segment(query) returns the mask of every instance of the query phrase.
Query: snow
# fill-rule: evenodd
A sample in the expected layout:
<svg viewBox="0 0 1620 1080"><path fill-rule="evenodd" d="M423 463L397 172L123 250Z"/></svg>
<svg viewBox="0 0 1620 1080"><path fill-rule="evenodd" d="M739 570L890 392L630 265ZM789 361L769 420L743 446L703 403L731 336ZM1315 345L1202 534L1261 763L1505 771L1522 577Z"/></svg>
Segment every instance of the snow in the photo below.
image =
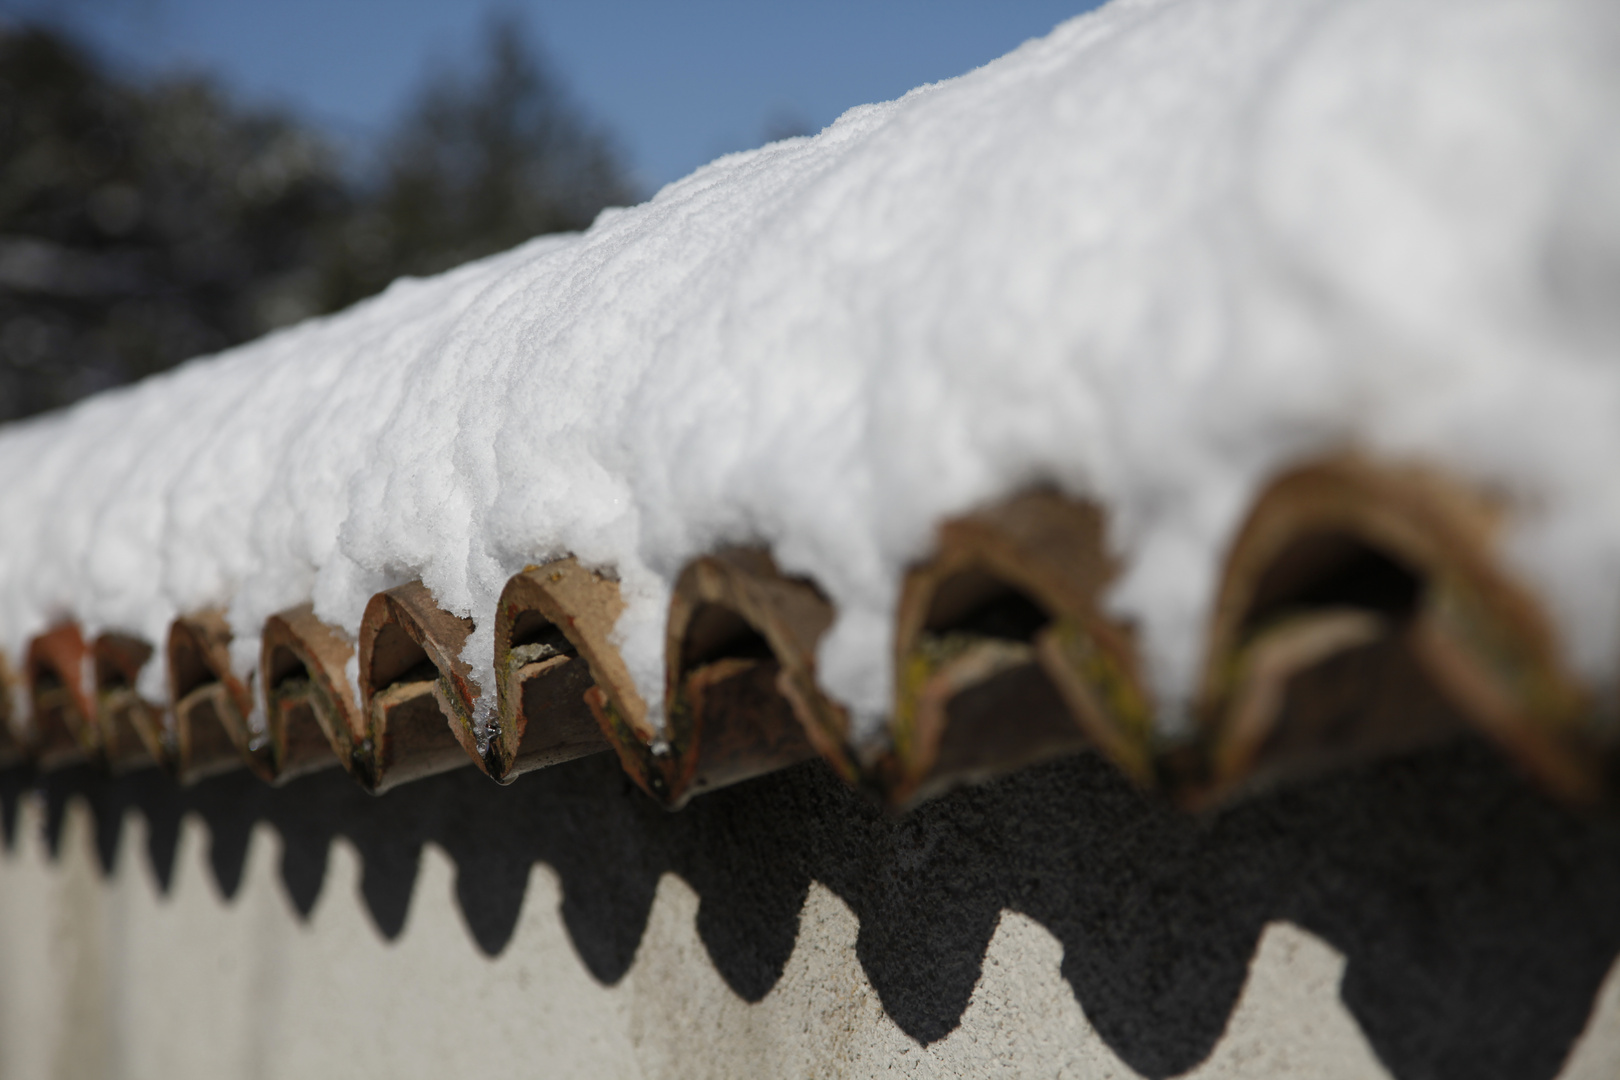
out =
<svg viewBox="0 0 1620 1080"><path fill-rule="evenodd" d="M890 623L899 577L943 518L1041 481L1104 502L1126 571L1110 603L1138 625L1169 726L1191 689L1223 548L1264 477L1290 460L1348 445L1434 461L1520 501L1503 554L1546 600L1577 670L1607 686L1620 658L1620 273L1620 6L1609 0L1118 0L976 71L846 115L823 133L720 159L632 209L606 212L585 234L544 239L427 281L401 281L379 298L0 433L0 642L18 657L27 638L63 615L160 640L177 612L228 604L238 664L251 668L263 618L301 600L352 633L374 591L420 576L444 607L480 620L467 654L488 689L494 602L511 572L567 551L618 573L631 603L619 629L627 660L650 701L661 699L662 621L671 582L685 560L726 543L768 543L786 569L814 577L840 610L820 655L824 681L872 738L888 699Z"/></svg>

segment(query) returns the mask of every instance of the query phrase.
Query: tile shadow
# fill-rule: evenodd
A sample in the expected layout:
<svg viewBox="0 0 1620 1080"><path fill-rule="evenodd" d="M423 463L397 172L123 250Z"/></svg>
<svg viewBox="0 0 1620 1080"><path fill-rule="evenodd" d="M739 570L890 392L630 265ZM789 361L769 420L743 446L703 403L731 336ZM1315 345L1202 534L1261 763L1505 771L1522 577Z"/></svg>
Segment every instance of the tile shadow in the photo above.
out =
<svg viewBox="0 0 1620 1080"><path fill-rule="evenodd" d="M226 898L238 892L253 825L268 822L284 840L280 876L295 910L306 917L322 893L331 841L342 835L362 856L361 898L380 933L392 939L405 925L423 843L440 844L457 866L456 896L475 948L496 956L512 939L532 865L547 863L562 882L561 916L581 960L601 983L617 983L633 963L662 873L679 874L701 897L696 928L718 972L742 999L758 1002L777 982L796 944L799 914L811 881L823 882L859 916L857 956L891 1018L925 1044L945 1037L959 1025L1002 910L1022 911L1048 928L1064 945L1062 972L1094 1027L1124 1061L1148 1077L1176 1076L1206 1058L1226 1026L1264 924L1286 918L1323 937L1348 957L1341 997L1386 1065L1401 1080L1453 1077L1541 1080L1556 1075L1620 949L1620 820L1572 812L1538 795L1479 742L1463 742L1252 799L1219 813L1189 817L1140 794L1097 758L1078 756L945 796L898 818L876 809L816 762L705 796L672 815L630 785L609 754L533 773L502 789L468 768L371 797L334 769L272 789L239 772L180 789L154 770L113 779L83 766L46 775L0 774L0 836L14 846L20 798L42 798L47 845L56 852L67 803L84 799L96 824L96 854L106 874L118 873L123 815L137 812L147 821L145 855L164 890L172 880L180 823L190 813L207 823L210 870Z"/></svg>

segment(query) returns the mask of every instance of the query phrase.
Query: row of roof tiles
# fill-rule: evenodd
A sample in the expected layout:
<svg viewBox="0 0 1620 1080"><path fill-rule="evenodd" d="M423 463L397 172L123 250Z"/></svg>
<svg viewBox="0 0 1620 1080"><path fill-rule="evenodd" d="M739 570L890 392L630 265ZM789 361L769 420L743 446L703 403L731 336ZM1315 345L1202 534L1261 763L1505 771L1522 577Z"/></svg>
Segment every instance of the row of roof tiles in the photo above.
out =
<svg viewBox="0 0 1620 1080"><path fill-rule="evenodd" d="M373 793L470 762L502 784L527 771L610 748L646 793L675 808L696 794L820 756L844 778L899 806L1049 757L1093 748L1137 782L1193 806L1381 753L1398 752L1470 730L1489 736L1532 777L1572 802L1602 801L1617 788L1620 739L1591 692L1568 672L1541 606L1492 556L1501 510L1489 500L1429 470L1344 457L1300 467L1274 480L1258 497L1226 559L1189 733L1166 739L1129 630L1109 616L1102 598L1117 569L1105 546L1102 510L1050 492L1031 492L941 526L935 555L907 575L898 609L890 735L878 750L853 743L847 712L820 689L815 648L835 614L813 583L783 575L765 551L732 549L693 561L679 577L667 619L664 731L658 731L611 638L622 604L616 582L567 558L512 577L494 613L497 714L481 733L473 721L477 688L460 656L474 622L442 611L419 582L378 593L367 606L357 643L317 619L306 604L267 620L257 677L245 683L231 671L225 617L206 611L175 620L164 649L171 701L147 702L135 689L154 647L119 633L88 640L69 622L34 638L17 676L26 713L0 724L0 762L27 760L46 770L88 758L117 771L158 763L184 783L243 765L273 784L322 767L341 766ZM255 694L263 694L265 731L250 730ZM357 651L358 687L348 674Z"/></svg>

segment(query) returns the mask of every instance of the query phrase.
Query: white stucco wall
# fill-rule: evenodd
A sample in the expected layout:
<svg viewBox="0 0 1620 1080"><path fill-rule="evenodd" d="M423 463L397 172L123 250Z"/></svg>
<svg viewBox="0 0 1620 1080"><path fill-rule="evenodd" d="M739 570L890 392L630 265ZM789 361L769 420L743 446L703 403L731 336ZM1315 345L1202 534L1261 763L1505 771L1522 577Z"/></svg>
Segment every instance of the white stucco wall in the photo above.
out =
<svg viewBox="0 0 1620 1080"><path fill-rule="evenodd" d="M345 840L334 842L325 889L307 920L298 918L276 874L281 839L264 824L256 827L241 888L225 902L207 868L207 830L193 817L185 821L170 892L162 894L140 849L142 820L127 816L118 872L104 878L92 850L92 823L82 803L70 803L58 861L47 858L38 801L24 799L16 849L0 856L0 1078L64 1077L537 1077L1136 1076L1094 1032L1059 970L1062 946L1025 915L1003 914L970 1005L953 1034L924 1048L888 1019L855 954L858 921L832 891L812 885L795 950L776 986L756 1005L738 999L716 972L694 928L698 897L679 877L664 876L635 963L617 986L598 984L578 959L559 917L558 881L544 864L533 869L517 930L501 955L490 959L471 942L454 898L454 865L437 847L427 846L405 929L393 942L379 936L357 895L360 860ZM1387 1075L1337 994L1344 959L1323 941L1288 923L1272 922L1261 937L1243 993L1213 1054L1189 1075L1200 1077L1375 1077ZM1562 1072L1565 1080L1609 1080L1620 1072L1620 969L1616 966Z"/></svg>

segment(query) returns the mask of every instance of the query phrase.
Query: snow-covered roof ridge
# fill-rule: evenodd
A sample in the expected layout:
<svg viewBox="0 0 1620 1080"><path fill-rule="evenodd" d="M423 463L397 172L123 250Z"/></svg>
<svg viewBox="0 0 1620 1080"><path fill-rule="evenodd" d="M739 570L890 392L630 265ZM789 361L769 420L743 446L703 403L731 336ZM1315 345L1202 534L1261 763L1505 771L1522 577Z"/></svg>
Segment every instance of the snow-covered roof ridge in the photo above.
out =
<svg viewBox="0 0 1620 1080"><path fill-rule="evenodd" d="M253 669L265 619L300 603L352 636L373 594L420 579L444 610L476 621L465 656L490 716L495 602L514 572L563 555L615 574L626 606L616 634L628 671L655 712L662 700L664 620L675 576L694 558L734 545L764 547L784 572L814 581L837 616L819 645L817 675L861 742L881 739L894 691L891 641L902 573L931 549L939 522L1041 484L1102 505L1121 570L1106 607L1137 635L1145 681L1171 723L1186 722L1225 549L1262 482L1293 462L1352 446L1387 460L1423 460L1506 495L1515 508L1498 553L1548 609L1563 658L1589 683L1610 685L1620 650L1620 427L1620 328L1611 294L1620 252L1620 17L1608 0L1138 0L1112 4L965 76L849 113L824 133L725 158L576 236L546 238L431 280L402 282L376 299L0 434L0 636L12 654L63 617L161 642L177 615L224 607L240 674Z"/></svg>
<svg viewBox="0 0 1620 1080"><path fill-rule="evenodd" d="M1094 750L1143 788L1195 807L1374 756L1408 752L1467 734L1485 737L1553 794L1588 804L1614 795L1620 731L1561 656L1540 602L1503 568L1491 547L1505 508L1494 498L1431 469L1342 455L1292 468L1265 485L1225 559L1189 731L1177 735L1158 727L1133 628L1107 613L1104 598L1121 565L1105 544L1106 511L1048 489L1031 490L941 525L934 554L908 570L901 591L891 669L896 689L883 740L861 739L817 678L817 647L835 615L814 583L784 573L766 550L733 547L690 561L677 579L667 617L661 725L629 673L613 637L625 603L617 580L567 558L527 567L510 579L493 614L495 715L481 721L465 648L474 620L442 610L419 581L378 592L368 603L356 647L303 603L266 620L255 690L231 668L229 628L216 610L176 618L163 650L171 694L166 707L145 701L131 684L151 647L116 633L87 641L75 623L61 623L31 641L23 674L27 728L0 727L0 764L27 757L46 771L89 757L119 772L158 763L183 784L245 765L271 784L339 764L372 793L471 763L501 784L536 769L610 749L645 793L675 809L699 794L819 757L846 780L898 807L1056 756ZM264 723L256 733L248 720L262 701Z"/></svg>

